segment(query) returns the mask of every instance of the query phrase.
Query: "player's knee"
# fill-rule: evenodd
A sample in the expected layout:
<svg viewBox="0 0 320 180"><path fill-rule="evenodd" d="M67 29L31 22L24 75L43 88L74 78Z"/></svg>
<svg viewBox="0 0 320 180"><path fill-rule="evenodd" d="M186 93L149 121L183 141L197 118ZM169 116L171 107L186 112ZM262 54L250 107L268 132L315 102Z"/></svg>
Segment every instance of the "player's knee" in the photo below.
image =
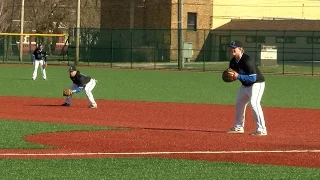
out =
<svg viewBox="0 0 320 180"><path fill-rule="evenodd" d="M254 101L250 101L250 104L253 109L257 109L261 107L260 102Z"/></svg>

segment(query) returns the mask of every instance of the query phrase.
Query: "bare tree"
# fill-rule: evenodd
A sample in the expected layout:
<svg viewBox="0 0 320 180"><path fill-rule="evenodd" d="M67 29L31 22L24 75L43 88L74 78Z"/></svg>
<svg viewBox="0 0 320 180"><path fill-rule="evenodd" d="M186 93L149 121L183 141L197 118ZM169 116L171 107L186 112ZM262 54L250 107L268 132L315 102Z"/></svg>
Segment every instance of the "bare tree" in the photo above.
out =
<svg viewBox="0 0 320 180"><path fill-rule="evenodd" d="M42 34L51 33L68 33L70 28L74 28L76 23L76 6L77 0L25 0L24 15L24 33L38 33ZM0 32L19 32L20 25L21 7L21 0L0 0ZM81 0L81 28L85 29L88 28L100 28L101 6L100 0ZM48 45L46 47L49 53L53 47L48 46L50 43L55 44L51 39L42 37L40 41L41 42ZM88 36L88 31L85 36L91 38L85 40L90 41L95 37L94 33L89 32L92 36ZM7 41L4 43L13 41L10 39L2 38L2 42ZM9 38L13 38L10 35ZM8 51L5 47L6 51Z"/></svg>
<svg viewBox="0 0 320 180"><path fill-rule="evenodd" d="M82 0L81 3L82 3L81 12L81 28L100 28L101 10L101 1L99 0Z"/></svg>
<svg viewBox="0 0 320 180"><path fill-rule="evenodd" d="M99 0L82 0L81 3L81 18L80 23L81 21L80 30L80 38L81 46L85 46L85 51L81 52L83 57L88 55L89 47L91 47L95 45L98 40L100 32L100 28L101 10L101 1Z"/></svg>
<svg viewBox="0 0 320 180"><path fill-rule="evenodd" d="M11 32L12 21L14 8L13 4L11 0L1 0L0 3L0 32Z"/></svg>
<svg viewBox="0 0 320 180"><path fill-rule="evenodd" d="M76 23L76 4L77 0L25 0L25 18L27 22L26 30L32 31L36 31L38 33L60 33L64 30L74 27ZM100 13L101 9L100 0L81 0L82 7L81 8L81 27L86 28L100 28Z"/></svg>
<svg viewBox="0 0 320 180"><path fill-rule="evenodd" d="M72 19L72 12L74 11L75 1L55 0L26 0L25 5L25 18L27 22L26 30L31 31L39 33L62 33L64 27L69 28L64 24Z"/></svg>
<svg viewBox="0 0 320 180"><path fill-rule="evenodd" d="M16 32L16 31L18 27L13 24L13 21L15 13L14 13L16 9L15 0L1 0L0 3L0 32L5 32L9 33ZM3 53L4 60L7 60L9 56L8 55L12 53L12 48L11 44L13 37L14 36L0 36L0 51L2 55Z"/></svg>
<svg viewBox="0 0 320 180"><path fill-rule="evenodd" d="M59 34L67 33L68 29L68 23L72 21L74 15L73 14L75 5L75 1L55 0L25 0L25 20L24 33L33 33L46 34L50 33ZM43 43L45 47L49 54L50 54L54 51L55 45L57 41L57 38L49 37L37 37L37 42Z"/></svg>
<svg viewBox="0 0 320 180"><path fill-rule="evenodd" d="M82 0L81 15L81 39L86 41L86 44L92 44L96 39L97 38L100 26L101 12L101 5L100 0Z"/></svg>

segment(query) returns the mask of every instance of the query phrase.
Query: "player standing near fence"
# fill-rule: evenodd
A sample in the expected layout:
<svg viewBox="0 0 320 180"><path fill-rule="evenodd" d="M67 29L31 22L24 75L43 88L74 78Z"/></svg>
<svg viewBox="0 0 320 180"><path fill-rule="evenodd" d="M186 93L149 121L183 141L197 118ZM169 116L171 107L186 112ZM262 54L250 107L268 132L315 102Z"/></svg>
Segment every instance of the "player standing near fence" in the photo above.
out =
<svg viewBox="0 0 320 180"><path fill-rule="evenodd" d="M42 77L45 81L47 78L46 74L47 60L47 54L45 50L44 51L43 46L42 44L38 44L38 46L34 51L32 55L32 62L34 66L33 77L32 75L32 80L36 80L37 76L37 73L39 65L40 65L41 73L42 73Z"/></svg>
<svg viewBox="0 0 320 180"><path fill-rule="evenodd" d="M235 72L233 76L235 80L239 80L242 84L239 88L235 106L236 110L235 121L234 126L227 133L244 133L245 115L246 108L248 103L250 102L255 123L256 123L256 130L251 135L265 136L267 135L267 131L265 123L264 114L260 103L264 92L265 86L265 81L264 77L256 65L254 60L253 60L245 53L241 41L233 41L229 46L234 57L230 61L229 68L233 69Z"/></svg>

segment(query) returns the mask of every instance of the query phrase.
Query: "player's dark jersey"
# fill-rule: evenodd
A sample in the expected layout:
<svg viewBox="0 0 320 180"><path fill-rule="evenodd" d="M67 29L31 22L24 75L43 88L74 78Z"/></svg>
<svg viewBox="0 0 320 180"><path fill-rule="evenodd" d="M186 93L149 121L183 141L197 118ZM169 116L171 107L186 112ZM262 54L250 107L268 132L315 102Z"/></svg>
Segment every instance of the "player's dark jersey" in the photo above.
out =
<svg viewBox="0 0 320 180"><path fill-rule="evenodd" d="M33 53L33 55L34 55L36 60L42 60L46 61L46 57L47 55L44 49L41 50L40 48L36 48Z"/></svg>
<svg viewBox="0 0 320 180"><path fill-rule="evenodd" d="M254 60L253 60L246 54L244 52L239 62L236 61L235 57L233 57L230 61L229 67L231 68L240 74L245 75L256 75L256 82L264 82L265 81L264 77L256 65ZM254 84L255 82L250 82L252 83L240 81L245 86L250 86Z"/></svg>
<svg viewBox="0 0 320 180"><path fill-rule="evenodd" d="M91 78L90 76L87 76L81 73L79 72L81 71L77 71L76 75L73 77L70 76L70 78L74 84L75 84L80 87L83 87L84 88L87 83L90 82Z"/></svg>

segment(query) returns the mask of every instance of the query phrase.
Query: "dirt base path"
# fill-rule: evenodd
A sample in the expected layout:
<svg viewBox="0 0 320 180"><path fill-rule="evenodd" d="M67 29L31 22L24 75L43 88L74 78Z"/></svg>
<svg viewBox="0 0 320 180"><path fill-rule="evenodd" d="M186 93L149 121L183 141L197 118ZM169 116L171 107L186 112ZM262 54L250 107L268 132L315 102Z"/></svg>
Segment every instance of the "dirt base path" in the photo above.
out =
<svg viewBox="0 0 320 180"><path fill-rule="evenodd" d="M133 128L129 130L95 131L88 132L84 131L52 133L32 135L25 137L27 141L57 147L57 149L43 150L17 150L13 149L0 150L0 158L58 158L125 157L157 157L215 161L221 161L295 166L312 167L320 167L320 110L273 108L264 108L268 132L268 137L259 137L248 135L255 128L249 107L247 114L245 134L228 134L224 132L233 125L234 110L232 106L195 104L143 102L115 101L98 101L99 109L87 109L87 101L83 99L74 99L71 107L61 107L62 99L7 97L0 97L0 103L4 105L1 110L0 119L24 120L42 122L123 127Z"/></svg>

